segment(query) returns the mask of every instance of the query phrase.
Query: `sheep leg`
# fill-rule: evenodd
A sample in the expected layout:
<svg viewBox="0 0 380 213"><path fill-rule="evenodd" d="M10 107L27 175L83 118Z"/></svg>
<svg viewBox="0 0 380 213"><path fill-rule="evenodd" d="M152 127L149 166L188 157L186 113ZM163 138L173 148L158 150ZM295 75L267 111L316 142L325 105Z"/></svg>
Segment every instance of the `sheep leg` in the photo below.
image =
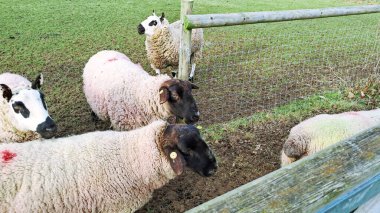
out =
<svg viewBox="0 0 380 213"><path fill-rule="evenodd" d="M151 63L151 68L155 70L156 74L159 75L160 73L160 69L158 69L152 64Z"/></svg>
<svg viewBox="0 0 380 213"><path fill-rule="evenodd" d="M173 78L175 78L177 73L176 71L172 71L171 73Z"/></svg>
<svg viewBox="0 0 380 213"><path fill-rule="evenodd" d="M196 63L192 64L191 72L189 77L189 81L193 82L194 79L192 78L194 77L196 64L194 64Z"/></svg>
<svg viewBox="0 0 380 213"><path fill-rule="evenodd" d="M194 78L196 63L194 63L195 61L196 53L192 53L190 57L190 62L192 67L191 70L189 77L188 81L189 80L191 82L193 82Z"/></svg>
<svg viewBox="0 0 380 213"><path fill-rule="evenodd" d="M91 115L92 121L96 123L100 121L100 119L93 110L92 112L91 110Z"/></svg>
<svg viewBox="0 0 380 213"><path fill-rule="evenodd" d="M172 70L172 72L171 73L173 78L175 78L177 75L177 70Z"/></svg>

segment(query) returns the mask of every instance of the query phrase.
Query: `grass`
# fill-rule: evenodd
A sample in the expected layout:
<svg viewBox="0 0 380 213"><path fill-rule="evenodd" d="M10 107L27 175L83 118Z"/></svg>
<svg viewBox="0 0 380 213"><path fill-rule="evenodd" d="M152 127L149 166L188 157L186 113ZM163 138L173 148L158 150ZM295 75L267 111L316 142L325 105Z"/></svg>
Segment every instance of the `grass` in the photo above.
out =
<svg viewBox="0 0 380 213"><path fill-rule="evenodd" d="M343 91L327 92L321 95L315 95L299 100L297 100L279 107L276 107L267 112L261 112L253 114L252 116L236 119L226 123L210 125L205 129L201 128L204 136L208 139L212 141L220 140L228 134L236 132L241 128L245 128L254 124L258 124L264 122L276 121L293 120L301 121L317 113L331 113L354 110L364 110L373 108L376 106L371 105L373 97L379 98L380 96L379 90L376 91L376 95L368 96L364 99L360 98L357 90L355 90L356 95L354 99L347 98L348 93Z"/></svg>
<svg viewBox="0 0 380 213"><path fill-rule="evenodd" d="M141 61L146 65L143 37L137 34L136 29L138 23L151 13L152 8L158 11L167 11L168 21L173 21L179 18L180 1L123 1L118 0L112 1L64 1L60 0L44 1L28 1L22 0L14 2L0 0L0 21L2 28L0 35L1 63L0 70L10 69L30 75L45 69L47 65L63 64L67 62L77 62L83 64L93 54L101 49L116 49L124 52L135 61ZM219 13L249 11L280 10L308 8L315 8L354 5L359 2L321 0L315 1L296 1L290 0L262 1L258 2L245 0L220 2L216 0L196 0L194 6L194 13ZM359 17L364 21L376 21L369 18ZM211 34L209 40L213 40L217 35ZM268 27L274 29L279 26L275 24ZM304 31L307 25L297 30ZM269 25L259 25L260 29ZM336 25L336 23L328 23L328 25ZM318 20L313 20L309 22L318 22ZM83 67L76 67L79 71ZM352 21L358 18L353 16ZM313 28L306 31L312 32ZM349 20L344 24L350 24ZM290 28L290 32L296 28Z"/></svg>
<svg viewBox="0 0 380 213"><path fill-rule="evenodd" d="M136 26L154 9L159 13L163 10L170 22L179 19L180 1L165 0L159 1L149 1L145 0L135 1L116 0L112 1L58 0L45 1L37 0L28 0L10 1L0 0L0 72L11 71L24 75L31 79L41 72L45 75L45 84L43 88L50 111L59 126L60 135L74 134L93 130L99 128L91 124L88 107L82 91L82 81L81 76L84 65L90 56L103 49L114 49L125 53L135 62L141 63L145 69L152 73L145 56L144 37L137 34ZM255 63L255 66L261 66L263 79L270 79L274 72L286 62L295 64L300 61L308 59L304 54L293 55L294 51L313 54L307 44L311 39L315 39L314 46L323 46L328 49L337 39L325 40L313 37L320 26L327 32L332 29L360 25L363 30L359 35L375 32L369 26L376 26L376 14L350 17L253 25L246 28L237 27L212 29L205 30L205 38L208 43L215 46L206 50L206 56L202 64L225 65L227 60L233 64L239 62L249 62L251 56L257 55L262 58L266 58L265 63ZM373 3L378 1L308 0L286 0L264 1L236 0L237 1L196 0L193 9L195 14L252 11L265 11L345 6ZM216 83L238 85L242 82L238 79L228 78L223 68L213 73ZM252 50L252 54L248 54L245 58L240 55L234 56L225 40L244 39L250 42L242 42L236 45L236 49L244 51ZM207 94L204 99L198 96L202 111L208 103L208 99L219 97L214 94ZM261 94L240 90L240 96L261 98ZM213 61L211 55L227 51L228 54ZM198 83L204 91L209 91L208 81ZM350 41L352 43L359 43L368 42L365 37ZM249 79L256 77L248 73L244 83L251 85ZM347 43L345 47L354 48L360 47ZM343 48L336 45L335 51L339 53ZM242 65L239 69L251 72L248 68ZM300 35L307 35L301 40L295 40ZM279 88L269 88L273 92L278 92ZM217 44L221 42L225 42L226 47ZM223 95L226 91L220 90L218 94ZM283 78L287 83L291 83L288 78ZM243 101L234 105L243 105ZM207 50L211 54L207 58ZM252 49L253 45L260 48ZM100 127L105 129L107 125Z"/></svg>
<svg viewBox="0 0 380 213"><path fill-rule="evenodd" d="M372 69L371 64L379 50L378 40L373 39L379 27L380 14L367 15L254 25L239 27L213 28L205 30L205 58L197 65L204 70L196 75L196 83L201 89L195 94L204 120L202 131L205 137L213 142L250 125L266 122L286 120L302 120L316 113L331 113L350 110L372 109L380 101L377 97L379 87L374 85L348 88L344 90L327 90L317 84L321 79L329 82L328 74L334 74L347 69L346 76ZM12 1L0 0L0 73L10 70L32 79L41 71L45 77L43 88L50 113L58 125L59 136L75 134L96 130L109 129L109 123L94 124L91 120L90 111L82 91L82 70L89 57L102 49L114 49L125 53L132 61L141 63L146 70L153 74L145 56L144 37L137 34L137 25L149 15L154 8L159 13L163 10L170 22L179 20L180 0L166 0L155 1L141 0L137 1L127 0L48 0L22 0ZM194 14L217 13L228 13L248 11L267 11L318 8L376 3L380 1L340 0L264 0L260 1L244 0L194 0ZM233 181L230 172L226 172L226 185ZM188 178L191 182L187 188L196 189L194 179ZM156 212L156 205L152 208L148 207L148 212ZM362 90L367 94L366 98L360 98ZM255 156L271 163L265 156ZM228 149L229 141L221 145ZM206 126L206 120L213 124ZM247 138L251 132L246 131ZM306 96L317 93L320 95ZM325 68L332 72L326 72ZM200 192L205 190L194 190Z"/></svg>

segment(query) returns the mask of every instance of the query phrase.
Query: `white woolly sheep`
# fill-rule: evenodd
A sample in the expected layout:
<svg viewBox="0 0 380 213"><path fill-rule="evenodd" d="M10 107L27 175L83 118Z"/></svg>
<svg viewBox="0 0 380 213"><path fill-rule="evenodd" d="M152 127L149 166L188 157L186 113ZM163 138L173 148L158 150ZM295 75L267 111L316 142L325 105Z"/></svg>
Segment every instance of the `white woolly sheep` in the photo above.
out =
<svg viewBox="0 0 380 213"><path fill-rule="evenodd" d="M174 69L178 69L179 59L180 33L181 33L181 22L177 21L169 24L168 20L164 18L164 13L159 17L154 13L138 25L138 33L146 35L145 45L148 58L152 68L156 71L157 74L160 74L160 70L170 66ZM202 55L202 50L204 42L203 35L203 29L194 29L192 32L191 42L192 44L190 61L192 65L191 72L189 78L192 82L195 71L196 62ZM173 76L175 76L175 72L172 72Z"/></svg>
<svg viewBox="0 0 380 213"><path fill-rule="evenodd" d="M374 110L366 111L348 112L337 114L321 114L306 120L300 123L291 129L289 136L283 146L283 149L281 153L281 157L282 167L304 157L315 153L323 149L328 146L350 137L368 128L370 128L380 123L380 109L376 109Z"/></svg>
<svg viewBox="0 0 380 213"><path fill-rule="evenodd" d="M49 138L53 137L57 129L56 125L49 115L47 109L43 94L39 89L43 83L43 79L42 75L37 76L37 77L33 84L25 78L19 75L10 73L4 73L0 75L0 87L2 96L0 98L0 143L5 141L22 142L39 138L41 136L44 138Z"/></svg>
<svg viewBox="0 0 380 213"><path fill-rule="evenodd" d="M162 119L166 120L174 116L180 118L184 118L186 123L193 123L199 121L199 112L195 101L191 93L192 89L197 89L198 87L187 81L172 79L166 75L151 76L138 64L134 64L126 55L115 51L106 50L97 53L90 58L84 69L83 77L84 85L83 87L86 98L93 112L102 120L110 120L114 129L119 130L129 130L146 125L155 120Z"/></svg>
<svg viewBox="0 0 380 213"><path fill-rule="evenodd" d="M151 197L154 190L160 188L172 179L181 174L186 166L204 176L211 176L217 169L215 157L200 135L199 131L193 125L169 125L165 122L160 120L138 129L127 132L108 131L88 133L76 136L17 144L0 144L0 201L0 209L5 212L133 212L143 206Z"/></svg>

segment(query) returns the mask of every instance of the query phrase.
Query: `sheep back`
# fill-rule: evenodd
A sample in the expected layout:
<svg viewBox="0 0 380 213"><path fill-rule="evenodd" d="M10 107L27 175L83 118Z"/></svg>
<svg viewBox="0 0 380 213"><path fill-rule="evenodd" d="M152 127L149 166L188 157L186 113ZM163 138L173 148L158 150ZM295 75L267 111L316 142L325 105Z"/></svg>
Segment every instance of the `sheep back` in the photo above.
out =
<svg viewBox="0 0 380 213"><path fill-rule="evenodd" d="M118 130L125 130L134 129L138 127L146 125L154 120L170 118L171 114L165 104L160 106L158 93L162 83L171 78L166 75L151 76L143 70L141 66L130 61L128 57L121 53L114 51L101 51L90 58L84 69L83 77L84 83L83 89L88 103L93 111L103 120L110 120L113 127Z"/></svg>
<svg viewBox="0 0 380 213"><path fill-rule="evenodd" d="M173 68L177 68L179 63L179 48L180 42L181 24L179 20L169 25L166 25L161 28L157 28L154 33L151 37L147 37L145 43L148 59L151 64L158 69L163 69L171 65ZM201 57L203 44L203 29L196 29L192 31L192 40L191 54L194 54L194 61Z"/></svg>
<svg viewBox="0 0 380 213"><path fill-rule="evenodd" d="M129 132L121 132L109 131L88 133L81 135L42 141L38 140L20 144L0 144L0 151L0 196L0 210L8 212L133 212L146 203L151 197L154 190L161 187L176 176L170 165L169 161L161 154L160 146L162 134L167 124L162 121L156 121L149 125Z"/></svg>
<svg viewBox="0 0 380 213"><path fill-rule="evenodd" d="M330 115L326 114L322 114L306 120L292 128L288 138L284 144L283 151L288 157L298 159L315 153L325 148L326 147L348 138L366 129L379 124L380 120L380 109L375 110L352 112L347 112L339 114L334 114Z"/></svg>

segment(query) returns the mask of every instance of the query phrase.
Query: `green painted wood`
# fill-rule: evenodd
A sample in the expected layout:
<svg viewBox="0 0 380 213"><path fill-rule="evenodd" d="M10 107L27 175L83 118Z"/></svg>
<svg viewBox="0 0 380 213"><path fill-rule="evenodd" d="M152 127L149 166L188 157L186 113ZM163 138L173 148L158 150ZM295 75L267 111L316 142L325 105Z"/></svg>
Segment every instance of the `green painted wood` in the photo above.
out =
<svg viewBox="0 0 380 213"><path fill-rule="evenodd" d="M202 28L226 26L249 24L271 22L275 22L295 20L321 18L339 16L353 15L373 13L380 13L380 5L366 5L364 6L340 7L331 8L315 9L293 10L282 11L252 12L235 13L227 14L215 14L193 15L188 15L185 23L186 29Z"/></svg>
<svg viewBox="0 0 380 213"><path fill-rule="evenodd" d="M184 80L188 80L189 76L189 70L191 51L191 29L189 30L184 27L182 28L180 42L179 57L178 78ZM186 15L192 14L193 0L182 0L181 3L181 18L182 26L184 26Z"/></svg>
<svg viewBox="0 0 380 213"><path fill-rule="evenodd" d="M350 212L351 211L373 197L380 193L380 172L374 177L370 178L347 193L342 195L335 200L318 210L318 213L322 213L326 212L333 213Z"/></svg>
<svg viewBox="0 0 380 213"><path fill-rule="evenodd" d="M315 212L337 200L346 194L351 192L356 188L380 173L380 126L377 126L331 146L326 149L273 172L220 196L197 207L188 211L189 213L200 212L311 212ZM362 199L354 205L350 206L351 210L368 200L369 196L356 197L356 199ZM375 194L380 192L378 187L372 187L371 193Z"/></svg>

